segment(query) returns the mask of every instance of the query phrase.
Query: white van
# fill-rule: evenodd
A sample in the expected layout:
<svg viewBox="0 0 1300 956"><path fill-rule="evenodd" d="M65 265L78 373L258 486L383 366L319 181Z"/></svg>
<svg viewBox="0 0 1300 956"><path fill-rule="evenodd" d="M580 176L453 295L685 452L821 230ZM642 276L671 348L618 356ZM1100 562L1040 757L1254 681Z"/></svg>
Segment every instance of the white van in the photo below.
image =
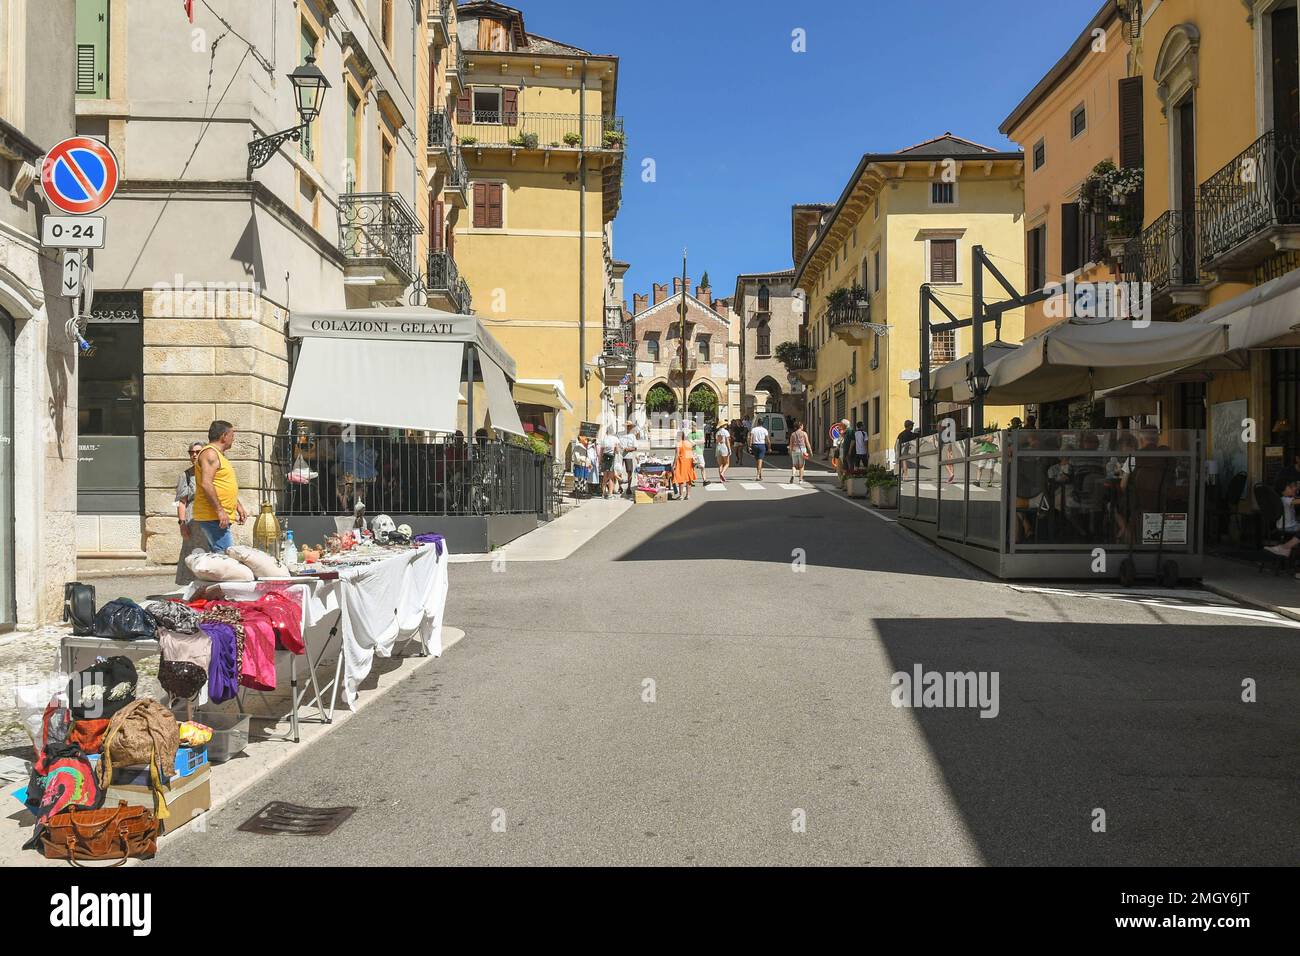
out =
<svg viewBox="0 0 1300 956"><path fill-rule="evenodd" d="M770 448L772 452L780 454L788 453L788 430L785 416L779 413L759 412L753 416L754 425L760 424L768 430L770 438Z"/></svg>

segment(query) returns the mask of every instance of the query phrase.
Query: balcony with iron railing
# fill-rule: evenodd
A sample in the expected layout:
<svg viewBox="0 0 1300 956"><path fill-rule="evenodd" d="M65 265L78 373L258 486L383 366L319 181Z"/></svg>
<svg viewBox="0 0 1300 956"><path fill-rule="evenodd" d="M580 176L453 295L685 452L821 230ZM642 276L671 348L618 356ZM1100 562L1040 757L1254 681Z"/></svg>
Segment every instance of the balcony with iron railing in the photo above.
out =
<svg viewBox="0 0 1300 956"><path fill-rule="evenodd" d="M1201 255L1205 267L1216 271L1252 268L1279 251L1300 248L1300 131L1270 130L1201 185L1199 198Z"/></svg>
<svg viewBox="0 0 1300 956"><path fill-rule="evenodd" d="M439 160L445 155L448 159L454 147L455 139L451 113L445 109L436 107L429 110L428 137L428 151L439 153Z"/></svg>
<svg viewBox="0 0 1300 956"><path fill-rule="evenodd" d="M437 299L441 298L449 311L465 314L472 314L472 299L468 285L459 274L457 265L451 253L446 250L437 250L429 253L427 264L427 277L426 288L434 306L438 305Z"/></svg>
<svg viewBox="0 0 1300 956"><path fill-rule="evenodd" d="M347 260L347 270L354 274L363 273L384 285L407 285L414 276L413 262L414 240L423 230L414 211L400 194L388 192L357 193L350 192L340 195L338 208L339 248Z"/></svg>
<svg viewBox="0 0 1300 956"><path fill-rule="evenodd" d="M431 40L436 49L444 47L451 41L451 12L455 5L455 0L429 0L427 22Z"/></svg>
<svg viewBox="0 0 1300 956"><path fill-rule="evenodd" d="M1143 193L1140 189L1122 202L1104 201L1089 213L1084 220L1084 262L1100 263L1122 258L1124 246L1141 231L1144 205Z"/></svg>
<svg viewBox="0 0 1300 956"><path fill-rule="evenodd" d="M468 190L470 179L470 174L461 149L457 146L453 146L449 152L448 157L449 166L444 184L444 196L454 205L462 209L468 206Z"/></svg>
<svg viewBox="0 0 1300 956"><path fill-rule="evenodd" d="M499 109L457 109L456 122L461 143L466 146L539 150L559 149L624 151L625 145L622 117L517 111L509 112Z"/></svg>
<svg viewBox="0 0 1300 956"><path fill-rule="evenodd" d="M805 384L812 385L816 380L816 352L811 347L804 345L797 345L793 347L779 347L779 356L788 371L797 379Z"/></svg>
<svg viewBox="0 0 1300 956"><path fill-rule="evenodd" d="M827 324L831 331L843 340L852 343L864 341L873 333L870 328L871 318L870 296L865 289L856 286L847 290L840 290L846 294L840 295L831 293L836 297L827 302Z"/></svg>
<svg viewBox="0 0 1300 956"><path fill-rule="evenodd" d="M1143 300L1149 301L1153 313L1162 314L1177 305L1203 305L1205 301L1204 278L1201 271L1195 208L1184 210L1167 210L1125 246L1120 265L1120 272L1125 282L1144 284Z"/></svg>
<svg viewBox="0 0 1300 956"><path fill-rule="evenodd" d="M603 331L602 340L602 353L606 359L606 364L613 362L627 365L634 361L636 348L634 326L631 322L621 322L618 326L606 326Z"/></svg>
<svg viewBox="0 0 1300 956"><path fill-rule="evenodd" d="M450 54L447 61L446 73L453 86L453 95L460 95L466 89L466 78L464 66L465 61L463 49L457 36L453 32L450 40L449 47Z"/></svg>

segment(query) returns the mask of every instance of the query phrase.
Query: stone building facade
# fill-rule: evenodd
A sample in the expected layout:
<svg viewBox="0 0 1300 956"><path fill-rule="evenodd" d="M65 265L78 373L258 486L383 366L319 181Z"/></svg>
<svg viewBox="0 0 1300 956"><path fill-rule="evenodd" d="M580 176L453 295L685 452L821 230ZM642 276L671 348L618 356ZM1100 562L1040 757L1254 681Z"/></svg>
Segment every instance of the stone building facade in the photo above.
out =
<svg viewBox="0 0 1300 956"><path fill-rule="evenodd" d="M757 407L799 418L803 411L803 385L776 356L778 346L787 342L799 344L802 320L801 303L794 294L794 269L776 272L744 274L737 277L732 303L740 329L740 387L742 415L750 415Z"/></svg>

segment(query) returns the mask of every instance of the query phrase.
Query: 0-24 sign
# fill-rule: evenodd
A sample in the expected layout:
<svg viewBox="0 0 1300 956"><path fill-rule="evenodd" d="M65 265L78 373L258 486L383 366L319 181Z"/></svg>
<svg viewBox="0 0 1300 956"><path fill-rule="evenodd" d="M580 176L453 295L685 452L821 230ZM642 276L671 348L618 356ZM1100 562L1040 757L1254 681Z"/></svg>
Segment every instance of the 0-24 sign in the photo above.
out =
<svg viewBox="0 0 1300 956"><path fill-rule="evenodd" d="M94 249L104 248L105 216L47 216L42 219L41 245L48 248L66 248Z"/></svg>

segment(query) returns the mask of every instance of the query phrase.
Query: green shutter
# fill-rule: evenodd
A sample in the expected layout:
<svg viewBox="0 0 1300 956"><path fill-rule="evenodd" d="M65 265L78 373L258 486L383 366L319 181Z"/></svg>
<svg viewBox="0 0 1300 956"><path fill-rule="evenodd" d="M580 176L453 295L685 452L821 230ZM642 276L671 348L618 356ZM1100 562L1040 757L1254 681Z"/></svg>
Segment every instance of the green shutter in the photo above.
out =
<svg viewBox="0 0 1300 956"><path fill-rule="evenodd" d="M76 48L76 81L75 92L78 97L106 99L108 95L108 0L76 0L75 40Z"/></svg>

